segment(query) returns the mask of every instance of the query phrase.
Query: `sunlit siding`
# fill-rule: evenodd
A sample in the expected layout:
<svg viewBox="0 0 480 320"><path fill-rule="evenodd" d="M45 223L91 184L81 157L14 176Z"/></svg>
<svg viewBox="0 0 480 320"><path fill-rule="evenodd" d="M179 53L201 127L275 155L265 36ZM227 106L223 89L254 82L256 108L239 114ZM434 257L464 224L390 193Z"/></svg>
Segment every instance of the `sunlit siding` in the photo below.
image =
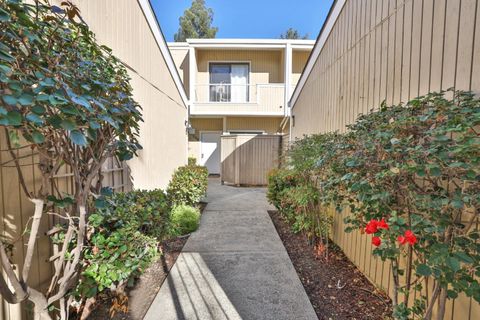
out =
<svg viewBox="0 0 480 320"><path fill-rule="evenodd" d="M383 100L388 104L397 104L427 93L452 88L480 92L480 10L477 0L448 1L443 0L347 0L335 23L293 108L294 123L292 134L294 138L299 138L306 134L338 130L345 131L346 125L353 122L359 113L365 113L374 108L378 108ZM372 258L370 238L357 232L345 233L343 219L349 212L334 213L333 240L344 250L346 254L372 281L388 292L392 292L392 282L388 264ZM480 304L461 295L457 300L448 300L446 319L478 319L480 314Z"/></svg>
<svg viewBox="0 0 480 320"><path fill-rule="evenodd" d="M189 89L189 52L188 48L181 48L169 47L170 51L176 67L188 97Z"/></svg>
<svg viewBox="0 0 480 320"><path fill-rule="evenodd" d="M296 85L298 82L310 54L310 51L302 51L294 50L292 54L292 72L291 81L292 85Z"/></svg>
<svg viewBox="0 0 480 320"><path fill-rule="evenodd" d="M301 137L304 133L322 132L336 130L344 131L347 124L352 123L358 114L367 112L372 108L378 108L383 100L390 104L395 104L434 91L455 87L459 89L480 92L480 24L477 0L448 1L444 0L354 0L348 0L338 18L294 107L295 125L293 132L294 137Z"/></svg>
<svg viewBox="0 0 480 320"><path fill-rule="evenodd" d="M165 61L152 32L138 2L134 1L102 0L103 1L77 0L73 2L78 5L85 20L96 34L99 42L112 48L114 54L135 71L130 71L135 98L143 108L143 116L145 121L141 126L141 133L140 142L144 148L139 153L139 157L129 162L131 169L135 188L164 188L167 184L174 169L186 162L187 154L187 137L184 123L187 119L187 110Z"/></svg>
<svg viewBox="0 0 480 320"><path fill-rule="evenodd" d="M196 84L209 84L209 71L208 63L217 61L226 62L243 62L250 63L250 84L254 85L258 84L279 83L284 83L284 70L281 50L224 50L198 49L196 57L198 70Z"/></svg>
<svg viewBox="0 0 480 320"><path fill-rule="evenodd" d="M228 117L226 123L227 127L227 131L232 130L240 131L243 130L261 130L269 134L274 134L279 132L280 126L282 119L281 117Z"/></svg>

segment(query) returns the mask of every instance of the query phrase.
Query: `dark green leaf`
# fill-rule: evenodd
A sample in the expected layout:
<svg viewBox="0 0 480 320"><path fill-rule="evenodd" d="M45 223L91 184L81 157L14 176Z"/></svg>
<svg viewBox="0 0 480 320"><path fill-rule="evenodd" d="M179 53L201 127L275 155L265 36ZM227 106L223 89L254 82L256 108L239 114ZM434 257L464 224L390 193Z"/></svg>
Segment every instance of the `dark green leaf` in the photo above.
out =
<svg viewBox="0 0 480 320"><path fill-rule="evenodd" d="M74 144L76 144L80 146L85 146L87 145L87 141L86 138L83 133L77 130L72 130L70 133L70 138Z"/></svg>

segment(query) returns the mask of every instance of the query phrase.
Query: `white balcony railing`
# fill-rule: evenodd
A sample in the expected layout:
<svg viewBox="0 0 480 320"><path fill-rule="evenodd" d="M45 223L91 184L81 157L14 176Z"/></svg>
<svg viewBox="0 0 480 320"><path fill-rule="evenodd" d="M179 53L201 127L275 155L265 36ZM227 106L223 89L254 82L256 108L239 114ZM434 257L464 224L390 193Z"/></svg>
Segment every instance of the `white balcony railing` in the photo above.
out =
<svg viewBox="0 0 480 320"><path fill-rule="evenodd" d="M194 103L191 109L191 114L207 114L211 115L216 114L243 114L247 115L262 114L283 115L285 112L284 104L285 84L266 84L246 85L224 84L202 84L196 86Z"/></svg>

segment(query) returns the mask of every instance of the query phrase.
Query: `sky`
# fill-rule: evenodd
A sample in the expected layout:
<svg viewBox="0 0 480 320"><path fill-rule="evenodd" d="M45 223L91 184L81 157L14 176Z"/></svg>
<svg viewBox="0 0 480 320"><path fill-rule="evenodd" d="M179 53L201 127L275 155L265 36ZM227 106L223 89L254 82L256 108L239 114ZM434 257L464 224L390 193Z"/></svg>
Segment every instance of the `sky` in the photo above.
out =
<svg viewBox="0 0 480 320"><path fill-rule="evenodd" d="M301 35L308 34L310 39L316 39L330 8L333 0L206 0L207 6L212 8L214 12L213 26L219 27L216 38L277 38L290 27L297 29ZM150 0L155 11L163 32L168 41L173 41L174 35L177 31L179 26L179 17L183 15L184 10L190 7L192 0Z"/></svg>

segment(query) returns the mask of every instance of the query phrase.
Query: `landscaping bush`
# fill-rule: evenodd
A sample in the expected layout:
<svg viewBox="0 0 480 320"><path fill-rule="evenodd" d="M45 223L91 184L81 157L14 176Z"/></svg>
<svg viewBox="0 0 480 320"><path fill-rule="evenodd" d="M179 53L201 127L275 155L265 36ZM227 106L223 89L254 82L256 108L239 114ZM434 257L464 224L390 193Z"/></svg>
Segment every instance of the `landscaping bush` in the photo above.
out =
<svg viewBox="0 0 480 320"><path fill-rule="evenodd" d="M112 194L111 190L104 188L101 196L95 201L96 211L88 217L88 228L87 245L84 251L84 256L81 267L80 281L73 294L82 305L86 304L87 299L94 298L99 294L107 290L117 293L123 293L125 286L132 283L134 279L142 273L157 257L159 241L167 237L170 229L170 223L169 218L170 212L165 193L159 189L150 191L142 190L137 190L129 192Z"/></svg>
<svg viewBox="0 0 480 320"><path fill-rule="evenodd" d="M393 286L394 317L398 319L430 318L436 306L439 320L443 318L447 298L456 298L461 292L480 302L480 262L479 231L476 225L480 203L480 140L478 132L480 125L480 100L470 93L448 91L429 95L412 100L405 105L383 106L378 110L360 116L345 134L323 134L311 136L297 142L292 147L289 165L300 175L314 177L321 207L334 206L340 210L348 207L351 212L345 221L348 225L346 231L360 229L364 234L372 235L373 254L390 261ZM282 196L286 199L286 206L290 205L292 194L286 191ZM428 283L433 286L433 291L428 297L424 294Z"/></svg>
<svg viewBox="0 0 480 320"><path fill-rule="evenodd" d="M304 232L313 243L317 239L321 241L327 241L330 226L332 222L332 218L319 205L319 196L318 191L312 180L300 175L297 171L288 169L275 169L269 173L267 197L272 204L276 207L279 212L292 226L293 232Z"/></svg>
<svg viewBox="0 0 480 320"><path fill-rule="evenodd" d="M129 227L134 230L138 230L144 234L162 240L168 235L169 216L171 208L168 202L167 197L164 191L159 189L149 191L145 190L138 190L122 193L111 194L110 192L96 200L97 213L103 217L104 222L110 225L109 229L116 229L124 227Z"/></svg>
<svg viewBox="0 0 480 320"><path fill-rule="evenodd" d="M199 225L200 213L199 209L186 205L181 205L174 207L171 213L171 219L172 235L184 235L196 231Z"/></svg>
<svg viewBox="0 0 480 320"><path fill-rule="evenodd" d="M180 167L175 171L167 189L168 199L173 207L180 205L188 205L193 206L197 204L206 194L208 183L208 172L206 167L188 165Z"/></svg>

